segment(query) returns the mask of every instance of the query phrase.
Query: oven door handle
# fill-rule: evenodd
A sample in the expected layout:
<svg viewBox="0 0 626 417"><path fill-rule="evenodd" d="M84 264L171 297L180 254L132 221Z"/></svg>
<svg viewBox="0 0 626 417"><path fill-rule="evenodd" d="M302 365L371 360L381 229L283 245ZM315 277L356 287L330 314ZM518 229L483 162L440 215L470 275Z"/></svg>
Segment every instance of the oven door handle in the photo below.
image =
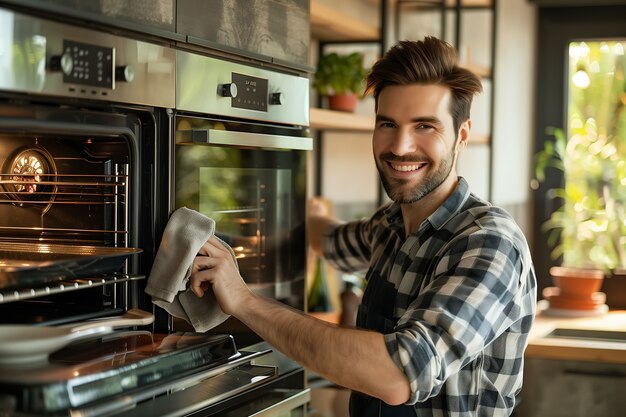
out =
<svg viewBox="0 0 626 417"><path fill-rule="evenodd" d="M313 149L313 140L309 137L297 137L243 132L239 132L211 129L202 129L200 130L191 130L179 131L182 143L207 144L236 146L253 147L271 149L304 150L308 151Z"/></svg>

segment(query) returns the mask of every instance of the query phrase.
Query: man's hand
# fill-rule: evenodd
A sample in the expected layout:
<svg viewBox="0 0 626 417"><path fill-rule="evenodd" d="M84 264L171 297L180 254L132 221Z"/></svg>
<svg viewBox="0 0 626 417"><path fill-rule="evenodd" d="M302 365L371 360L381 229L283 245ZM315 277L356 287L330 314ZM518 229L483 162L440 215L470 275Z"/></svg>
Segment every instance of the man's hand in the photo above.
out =
<svg viewBox="0 0 626 417"><path fill-rule="evenodd" d="M308 209L307 226L310 246L318 256L322 256L322 235L328 226L329 226L338 222L332 216L331 203L326 199L319 197L313 197L308 200Z"/></svg>
<svg viewBox="0 0 626 417"><path fill-rule="evenodd" d="M242 278L231 254L228 250L215 236L211 236L205 244L201 248L192 265L192 271L190 279L191 289L198 297L202 297L207 289L212 286L213 290L222 310L227 314L233 315L237 310L239 305L253 295Z"/></svg>

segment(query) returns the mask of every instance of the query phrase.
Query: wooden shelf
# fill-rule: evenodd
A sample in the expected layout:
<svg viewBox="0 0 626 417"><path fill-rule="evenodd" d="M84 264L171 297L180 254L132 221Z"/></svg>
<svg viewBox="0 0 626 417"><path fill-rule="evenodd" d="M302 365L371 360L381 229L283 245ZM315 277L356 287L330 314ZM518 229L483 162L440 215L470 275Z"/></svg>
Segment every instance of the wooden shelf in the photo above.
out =
<svg viewBox="0 0 626 417"><path fill-rule="evenodd" d="M351 16L336 10L315 0L311 0L310 9L311 35L315 38L324 41L340 41L344 40L367 41L375 41L379 39L379 29L371 26L366 23Z"/></svg>
<svg viewBox="0 0 626 417"><path fill-rule="evenodd" d="M315 108L310 108L310 128L317 130L355 132L372 133L373 131L375 120L373 116L369 116L325 109ZM481 145L490 143L490 136L486 134L478 134L472 133L468 145Z"/></svg>
<svg viewBox="0 0 626 417"><path fill-rule="evenodd" d="M491 78L492 73L491 72L491 68L486 67L470 63L469 64L465 63L467 64L463 64L459 65L461 66L468 69L474 73L479 77L483 79L487 79Z"/></svg>
<svg viewBox="0 0 626 417"><path fill-rule="evenodd" d="M490 136L486 134L480 134L470 133L470 137L469 139L468 146L477 145L489 145L490 143Z"/></svg>
<svg viewBox="0 0 626 417"><path fill-rule="evenodd" d="M374 117L351 113L317 108L310 108L310 125L311 129L324 130L335 130L359 132L372 132L374 127Z"/></svg>

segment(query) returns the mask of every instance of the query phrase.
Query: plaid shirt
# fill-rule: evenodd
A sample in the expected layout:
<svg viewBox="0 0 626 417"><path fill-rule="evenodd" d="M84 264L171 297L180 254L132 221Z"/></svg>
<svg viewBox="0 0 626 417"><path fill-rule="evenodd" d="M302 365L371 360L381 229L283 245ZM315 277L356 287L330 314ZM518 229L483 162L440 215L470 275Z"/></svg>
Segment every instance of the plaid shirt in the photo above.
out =
<svg viewBox="0 0 626 417"><path fill-rule="evenodd" d="M392 325L385 336L386 346L391 357L409 379L412 395L406 405L415 405L416 416L506 416L511 414L522 385L523 356L536 307L536 280L529 251L524 236L509 214L471 194L467 182L460 177L457 189L436 211L421 224L418 231L405 238L401 211L398 204L392 203L382 207L369 219L340 225L326 230L323 245L325 258L337 269L347 272L368 270L366 278L378 276L393 284L398 293L393 310Z"/></svg>

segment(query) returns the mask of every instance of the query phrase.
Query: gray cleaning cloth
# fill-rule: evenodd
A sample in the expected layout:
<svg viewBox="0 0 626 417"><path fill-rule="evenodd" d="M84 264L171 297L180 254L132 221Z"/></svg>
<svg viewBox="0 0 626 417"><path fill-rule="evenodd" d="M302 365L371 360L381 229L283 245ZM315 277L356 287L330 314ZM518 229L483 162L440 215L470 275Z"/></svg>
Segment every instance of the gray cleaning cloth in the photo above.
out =
<svg viewBox="0 0 626 417"><path fill-rule="evenodd" d="M176 210L171 216L167 224L147 282L145 292L152 297L152 302L161 307L174 316L185 320L192 325L196 332L205 332L225 321L229 316L222 312L212 290L208 289L202 298L198 298L191 290L189 281L192 264L198 252L204 244L215 232L215 221L196 211L184 207ZM234 259L235 255L230 246L218 238L231 253Z"/></svg>

